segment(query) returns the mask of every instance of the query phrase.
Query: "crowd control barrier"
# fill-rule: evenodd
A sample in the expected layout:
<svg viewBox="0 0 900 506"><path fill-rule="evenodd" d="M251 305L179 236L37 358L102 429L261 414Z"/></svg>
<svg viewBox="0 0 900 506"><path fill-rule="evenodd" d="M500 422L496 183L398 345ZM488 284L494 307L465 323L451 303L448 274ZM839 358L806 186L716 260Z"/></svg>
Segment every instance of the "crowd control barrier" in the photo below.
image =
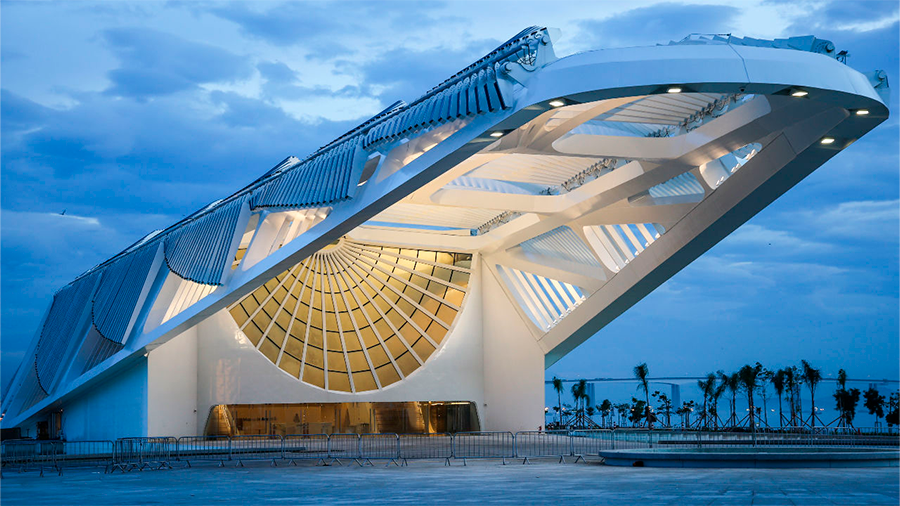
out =
<svg viewBox="0 0 900 506"><path fill-rule="evenodd" d="M352 461L361 466L372 465L375 460L386 461L386 465L408 465L409 460L439 459L449 466L452 460L461 460L465 466L468 459L497 459L506 464L509 459L521 459L525 465L533 458L556 458L563 464L569 457L577 462L589 456L598 457L603 450L660 448L665 449L686 448L795 447L900 448L900 435L877 430L818 428L814 430L717 431L702 431L663 429L611 429L498 432L473 432L410 434L383 433L367 434L330 434L206 436L122 438L114 441L60 441L6 440L0 446L0 460L3 471L14 470L19 472L52 469L62 474L64 468L101 467L107 472L171 468L176 461L188 466L201 462L217 463L220 467L231 461L240 468L247 461L269 461L276 466L280 460L296 465L298 461L314 460L317 465L343 465L343 461Z"/></svg>

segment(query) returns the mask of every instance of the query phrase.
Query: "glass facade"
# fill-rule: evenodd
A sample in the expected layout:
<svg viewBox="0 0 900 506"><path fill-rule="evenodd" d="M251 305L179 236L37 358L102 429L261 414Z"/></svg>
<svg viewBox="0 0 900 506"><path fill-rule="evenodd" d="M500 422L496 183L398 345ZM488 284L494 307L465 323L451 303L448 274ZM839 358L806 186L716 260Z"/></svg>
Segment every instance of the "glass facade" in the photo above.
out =
<svg viewBox="0 0 900 506"><path fill-rule="evenodd" d="M363 402L341 403L267 404L251 404L217 405L212 407L205 430L205 435L278 435L352 433L425 433L475 431L479 430L476 405L471 402L423 402Z"/></svg>
<svg viewBox="0 0 900 506"><path fill-rule="evenodd" d="M231 307L229 311L241 330L262 354L284 371L308 384L333 391L360 392L383 388L404 378L420 367L441 344L463 304L471 272L471 254L380 247L341 239L272 279Z"/></svg>

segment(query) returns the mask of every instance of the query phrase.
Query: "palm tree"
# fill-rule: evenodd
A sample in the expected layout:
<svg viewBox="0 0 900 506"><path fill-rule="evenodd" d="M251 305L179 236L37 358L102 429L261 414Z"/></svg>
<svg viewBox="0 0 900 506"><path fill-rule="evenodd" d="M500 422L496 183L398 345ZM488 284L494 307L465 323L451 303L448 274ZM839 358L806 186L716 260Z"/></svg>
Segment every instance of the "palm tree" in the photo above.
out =
<svg viewBox="0 0 900 506"><path fill-rule="evenodd" d="M801 370L795 366L791 366L792 374L794 381L794 391L796 405L795 408L799 425L803 425L802 402L802 391L800 387L802 386L804 379Z"/></svg>
<svg viewBox="0 0 900 506"><path fill-rule="evenodd" d="M878 389L871 387L864 392L864 398L865 400L864 405L868 410L870 414L875 416L876 420L876 426L878 426L878 419L884 416L885 397L879 394Z"/></svg>
<svg viewBox="0 0 900 506"><path fill-rule="evenodd" d="M730 403L731 415L729 419L729 422L732 427L736 426L737 421L736 414L736 398L740 385L740 378L738 373L734 373L730 375L726 374L722 371L718 372L721 384L731 395L731 399Z"/></svg>
<svg viewBox="0 0 900 506"><path fill-rule="evenodd" d="M806 383L810 391L811 397L812 407L810 419L812 427L815 427L816 413L815 396L815 392L817 385L822 379L821 370L812 367L810 363L803 359L801 362L803 370L803 379Z"/></svg>
<svg viewBox="0 0 900 506"><path fill-rule="evenodd" d="M581 379L578 383L579 396L582 401L581 409L583 412L586 406L586 402L590 400L589 399L587 393L587 382L585 379Z"/></svg>
<svg viewBox="0 0 900 506"><path fill-rule="evenodd" d="M575 416L574 423L578 424L583 414L582 401L586 396L586 380L583 379L572 385L571 390L572 395L575 401Z"/></svg>
<svg viewBox="0 0 900 506"><path fill-rule="evenodd" d="M624 422L629 414L631 409L631 405L627 403L622 403L615 405L615 407L618 413L619 419L619 425L624 425Z"/></svg>
<svg viewBox="0 0 900 506"><path fill-rule="evenodd" d="M562 380L554 376L552 382L553 388L556 392L558 397L558 401L557 412L559 416L558 422L561 426L562 418L562 413L561 394L563 390L563 384Z"/></svg>
<svg viewBox="0 0 900 506"><path fill-rule="evenodd" d="M598 410L603 413L604 421L609 414L612 408L612 404L608 399L604 399L604 401L598 406Z"/></svg>
<svg viewBox="0 0 900 506"><path fill-rule="evenodd" d="M785 381L785 385L789 394L790 420L790 426L796 426L795 413L796 404L795 399L795 393L797 390L797 379L795 375L795 367L787 367L783 369Z"/></svg>
<svg viewBox="0 0 900 506"><path fill-rule="evenodd" d="M756 366L760 371L758 375L759 383L758 388L760 397L763 402L763 407L762 411L764 415L762 422L768 427L768 410L767 406L768 392L767 388L774 375L774 372L762 366L761 362L756 362Z"/></svg>
<svg viewBox="0 0 900 506"><path fill-rule="evenodd" d="M739 370L738 375L739 381L747 393L748 398L749 418L751 430L755 432L755 425L756 427L753 391L757 386L758 375L760 374L762 367L758 362L756 366L745 365Z"/></svg>
<svg viewBox="0 0 900 506"><path fill-rule="evenodd" d="M780 369L773 374L771 381L778 398L779 410L779 427L783 425L784 418L782 408L782 396L784 391L786 378L784 369Z"/></svg>
<svg viewBox="0 0 900 506"><path fill-rule="evenodd" d="M837 402L837 404L841 406L843 411L841 415L842 422L841 425L848 427L853 427L852 422L855 416L855 412L858 401L859 401L861 392L855 388L849 390L841 389L835 392L834 397Z"/></svg>
<svg viewBox="0 0 900 506"><path fill-rule="evenodd" d="M638 388L643 390L645 394L645 406L648 424L648 427L652 428L652 423L650 418L649 387L649 383L648 379L649 373L649 369L646 363L641 363L633 368L634 377L640 381Z"/></svg>
<svg viewBox="0 0 900 506"><path fill-rule="evenodd" d="M713 392L713 396L712 403L713 404L711 413L713 417L714 424L714 428L718 429L718 423L720 420L718 416L718 404L719 400L724 393L726 388L727 381L721 381L715 388ZM723 371L719 370L717 373L721 379L726 377Z"/></svg>
<svg viewBox="0 0 900 506"><path fill-rule="evenodd" d="M842 402L843 396L839 395L841 391L845 390L847 377L846 371L843 369L839 369L838 373L837 378L838 387L836 391L837 408L840 416L840 420L843 421L843 411Z"/></svg>
<svg viewBox="0 0 900 506"><path fill-rule="evenodd" d="M710 404L713 398L716 385L716 375L710 372L705 380L698 380L697 384L703 394L703 409L702 413L703 419L703 424L705 428L709 428L709 420L708 416L709 414Z"/></svg>

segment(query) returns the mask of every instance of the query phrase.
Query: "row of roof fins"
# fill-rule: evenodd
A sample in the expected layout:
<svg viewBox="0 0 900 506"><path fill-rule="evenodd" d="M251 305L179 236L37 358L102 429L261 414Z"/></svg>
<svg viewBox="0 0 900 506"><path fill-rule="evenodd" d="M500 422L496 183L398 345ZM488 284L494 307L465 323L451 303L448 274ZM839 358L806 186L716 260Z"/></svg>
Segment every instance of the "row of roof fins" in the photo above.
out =
<svg viewBox="0 0 900 506"><path fill-rule="evenodd" d="M693 33L679 41L670 41L667 45L716 44L723 44L758 47L806 51L825 55L846 63L846 59L849 55L846 50L838 52L831 41L817 38L811 35L769 40L746 37L736 37L729 34L705 34Z"/></svg>
<svg viewBox="0 0 900 506"><path fill-rule="evenodd" d="M211 203L162 231L154 231L112 258L82 274L79 278L106 266L114 260L148 243L156 241L234 201L250 196L250 207L306 207L339 201L350 197L353 189L349 185L351 165L346 155L348 150L359 145L362 135L389 119L397 117L378 139L366 139L367 146L381 140L389 140L400 134L452 120L458 117L496 111L511 106L509 92L497 78L497 66L502 62L518 59L523 47L541 41L547 45L550 39L546 28L532 26L522 31L483 57L447 79L410 104L398 101L302 160L292 156L285 158L262 176L231 196ZM170 262L170 267L181 262Z"/></svg>
<svg viewBox="0 0 900 506"><path fill-rule="evenodd" d="M311 155L311 157L352 136L363 133L388 117L405 109L413 107L422 102L426 101L446 89L468 78L476 76L482 71L493 68L495 64L518 58L518 54L523 45L530 45L539 40L550 43L548 28L538 26L532 26L523 30L481 58L451 76L409 104L401 100L393 104L373 117L324 146Z"/></svg>

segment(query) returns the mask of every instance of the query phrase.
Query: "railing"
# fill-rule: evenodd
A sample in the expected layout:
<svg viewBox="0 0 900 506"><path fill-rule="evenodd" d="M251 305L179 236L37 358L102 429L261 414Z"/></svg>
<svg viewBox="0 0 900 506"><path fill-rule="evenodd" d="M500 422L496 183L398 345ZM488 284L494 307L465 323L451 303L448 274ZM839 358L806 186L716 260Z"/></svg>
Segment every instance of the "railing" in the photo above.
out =
<svg viewBox="0 0 900 506"><path fill-rule="evenodd" d="M231 452L230 459L237 461L238 466L243 467L243 461L260 460L264 460L271 461L272 465L277 465L276 460L283 459L284 451L284 441L282 436L276 435L245 435L243 436L234 436L230 438L231 444Z"/></svg>
<svg viewBox="0 0 900 506"><path fill-rule="evenodd" d="M453 435L449 433L429 433L425 434L398 434L399 456L402 462L406 464L409 459L440 459L444 461L446 465L450 465L450 459L454 457Z"/></svg>
<svg viewBox="0 0 900 506"><path fill-rule="evenodd" d="M318 465L320 461L324 463L328 457L328 450L329 436L326 434L315 434L311 435L292 435L284 436L283 459L288 460L290 464L296 465L296 460L316 459Z"/></svg>
<svg viewBox="0 0 900 506"><path fill-rule="evenodd" d="M113 463L111 471L118 469L124 472L134 469L142 470L146 468L154 468L159 469L172 467L170 463L173 459L173 454L177 454L177 439L173 437L134 437L119 439L115 441Z"/></svg>
<svg viewBox="0 0 900 506"><path fill-rule="evenodd" d="M399 435L391 433L378 433L374 434L360 434L359 447L360 458L364 459L362 463L371 465L371 459L383 459L388 460L388 466L392 463L399 466L400 453Z"/></svg>
<svg viewBox="0 0 900 506"><path fill-rule="evenodd" d="M357 434L331 434L328 439L328 456L330 460L329 465L336 463L341 464L341 459L351 459L360 465L360 436Z"/></svg>
<svg viewBox="0 0 900 506"><path fill-rule="evenodd" d="M227 436L185 436L177 439L177 460L185 462L189 467L192 461L218 461L220 466L224 466L224 462L231 460L231 438Z"/></svg>
<svg viewBox="0 0 900 506"><path fill-rule="evenodd" d="M373 460L386 461L386 465L405 465L410 460L440 459L450 466L451 459L462 460L465 466L468 459L501 459L505 465L508 459L520 458L523 464L534 458L558 458L561 463L569 456L578 461L606 450L703 448L718 449L759 447L764 448L900 448L900 436L873 430L818 428L814 430L794 430L746 432L723 432L663 429L614 429L504 432L473 432L414 434L342 434L213 436L121 438L115 441L57 441L7 440L0 447L1 469L20 471L54 469L61 475L64 468L82 466L103 467L107 472L170 468L175 461L188 465L201 462L217 462L221 467L228 461L242 467L245 460L270 461L275 466L279 460L295 464L302 460L315 460L316 464L331 465L351 461L361 466L371 465Z"/></svg>
<svg viewBox="0 0 900 506"><path fill-rule="evenodd" d="M498 432L458 432L453 435L453 454L455 459L462 459L465 466L467 459L496 458L502 459L505 465L507 458L515 458L515 435L511 432L496 431Z"/></svg>
<svg viewBox="0 0 900 506"><path fill-rule="evenodd" d="M563 430L557 431L521 431L515 433L515 457L523 459L523 463L527 463L529 458L540 457L559 457L560 462L564 462L565 456L569 456L573 454L572 447L572 438L569 431Z"/></svg>

